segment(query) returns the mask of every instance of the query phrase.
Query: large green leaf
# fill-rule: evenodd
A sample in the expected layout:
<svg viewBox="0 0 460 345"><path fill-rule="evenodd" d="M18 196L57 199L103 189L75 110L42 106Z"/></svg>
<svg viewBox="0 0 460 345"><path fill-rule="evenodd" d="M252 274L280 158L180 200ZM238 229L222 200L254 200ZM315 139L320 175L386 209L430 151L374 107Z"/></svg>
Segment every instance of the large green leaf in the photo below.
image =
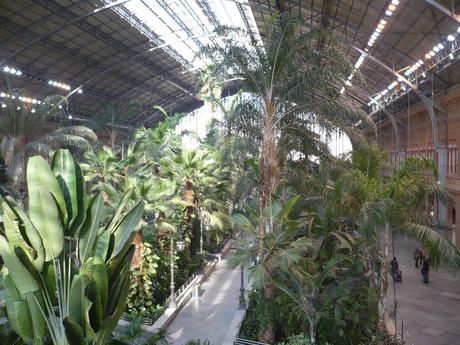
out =
<svg viewBox="0 0 460 345"><path fill-rule="evenodd" d="M96 239L97 233L99 226L104 210L104 205L102 195L98 194L99 195L94 196L90 203L85 221L82 226L79 233L79 250L80 260L83 264L87 258L93 255L94 249L94 244Z"/></svg>
<svg viewBox="0 0 460 345"><path fill-rule="evenodd" d="M91 302L92 303L91 307L89 311L89 323L93 331L97 332L101 329L105 310L102 305L100 291L95 281L93 279L88 285L86 289L86 295Z"/></svg>
<svg viewBox="0 0 460 345"><path fill-rule="evenodd" d="M72 156L68 150L60 149L54 154L52 162L52 169L56 177L63 195L68 217L68 224L64 224L65 227L68 227L76 216L78 211L77 190L77 182L75 168L75 162Z"/></svg>
<svg viewBox="0 0 460 345"><path fill-rule="evenodd" d="M40 156L34 156L29 159L27 169L27 181L29 200L29 208L37 208L36 204L41 202L38 195L40 190L45 190L51 193L54 197L58 205L63 224L67 224L68 217L65 200L59 184L55 176L50 167L44 158Z"/></svg>
<svg viewBox="0 0 460 345"><path fill-rule="evenodd" d="M8 319L14 331L19 335L25 340L33 338L32 326L28 310L27 302L21 299L17 290L9 274L5 276L4 282L6 306L8 314Z"/></svg>
<svg viewBox="0 0 460 345"><path fill-rule="evenodd" d="M90 280L86 274L81 274L74 276L71 286L69 302L68 316L79 325L84 329L86 316L85 315L89 309L91 305L91 303L86 296L85 293L86 288Z"/></svg>
<svg viewBox="0 0 460 345"><path fill-rule="evenodd" d="M19 228L24 239L35 251L34 266L41 272L45 258L45 252L42 240L39 233L35 227L21 207L17 204L15 200L9 196L6 196L4 200L10 209L15 213ZM6 210L6 205L2 207Z"/></svg>
<svg viewBox="0 0 460 345"><path fill-rule="evenodd" d="M45 250L45 261L49 261L59 256L63 249L64 241L64 234L61 221L55 199L52 194L45 189L39 189L34 192L34 196L30 198L29 209L30 220L32 221L39 233L42 239Z"/></svg>
<svg viewBox="0 0 460 345"><path fill-rule="evenodd" d="M124 273L120 271L119 289L117 289L118 294L111 294L110 301L114 301L115 303L112 313L104 320L102 328L99 332L98 331L96 345L103 345L107 344L109 338L113 331L116 327L121 316L125 309L126 305L126 301L129 293L130 287L130 282L129 278L127 274L127 267L125 266L126 269Z"/></svg>
<svg viewBox="0 0 460 345"><path fill-rule="evenodd" d="M27 297L28 311L29 311L33 329L33 335L36 345L40 345L44 343L44 338L46 334L46 322L43 314L42 313L42 306L40 306L37 298L31 293L26 296Z"/></svg>
<svg viewBox="0 0 460 345"><path fill-rule="evenodd" d="M31 247L29 245L25 240L22 235L20 231L18 222L15 213L11 211L7 203L3 202L2 207L4 212L3 217L3 222L4 226L5 234L7 238L11 249L13 250L15 246L20 246L26 251L32 261L36 255L35 250Z"/></svg>
<svg viewBox="0 0 460 345"><path fill-rule="evenodd" d="M111 254L111 258L113 258L119 254L127 244L133 232L135 232L139 222L143 214L144 208L144 201L139 201L134 207L129 210L120 222L113 231L114 239L114 243L113 250Z"/></svg>
<svg viewBox="0 0 460 345"><path fill-rule="evenodd" d="M127 191L126 191L117 207L115 213L107 227L107 229L111 232L113 232L117 226L120 220L120 218L123 213L128 202L131 198L134 192L134 188L132 188Z"/></svg>
<svg viewBox="0 0 460 345"><path fill-rule="evenodd" d="M37 281L33 277L26 269L21 263L14 253L12 252L6 239L6 238L0 235L0 254L2 257L11 277L21 296L24 296L28 293L34 292L39 290L39 286Z"/></svg>
<svg viewBox="0 0 460 345"><path fill-rule="evenodd" d="M66 337L70 345L83 345L85 344L84 333L82 327L70 318L68 317L63 318L63 323L65 330Z"/></svg>
<svg viewBox="0 0 460 345"><path fill-rule="evenodd" d="M107 260L107 254L109 249L110 241L111 234L110 234L109 230L104 228L99 231L96 241L94 256L102 258L104 261Z"/></svg>
<svg viewBox="0 0 460 345"><path fill-rule="evenodd" d="M106 267L105 262L102 258L98 257L88 259L88 260L83 268L82 272L86 273L90 279L90 280L94 281L96 289L97 289L100 296L100 301L102 304L102 310L106 311L105 310L107 304L108 294L108 276Z"/></svg>

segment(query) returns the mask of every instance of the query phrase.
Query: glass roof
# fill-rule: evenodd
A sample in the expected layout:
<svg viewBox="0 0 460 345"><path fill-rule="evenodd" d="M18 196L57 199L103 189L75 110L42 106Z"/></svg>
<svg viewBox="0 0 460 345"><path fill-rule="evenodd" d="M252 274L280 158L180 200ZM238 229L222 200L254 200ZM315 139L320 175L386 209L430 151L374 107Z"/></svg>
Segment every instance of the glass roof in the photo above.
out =
<svg viewBox="0 0 460 345"><path fill-rule="evenodd" d="M166 51L178 61L185 65L187 69L196 69L203 66L204 61L196 56L200 49L217 38L211 34L217 26L228 26L243 29L260 41L261 40L255 20L247 0L131 0L121 6L115 7L115 11L148 38L156 45L168 43Z"/></svg>

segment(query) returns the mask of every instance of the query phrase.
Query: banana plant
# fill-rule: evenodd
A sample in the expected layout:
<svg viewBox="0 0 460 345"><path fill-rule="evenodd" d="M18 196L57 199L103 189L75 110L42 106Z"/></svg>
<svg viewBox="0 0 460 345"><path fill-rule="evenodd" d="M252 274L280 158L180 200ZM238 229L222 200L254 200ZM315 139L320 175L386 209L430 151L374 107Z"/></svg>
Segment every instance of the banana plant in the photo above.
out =
<svg viewBox="0 0 460 345"><path fill-rule="evenodd" d="M13 330L28 344L39 345L51 342L55 345L105 345L124 310L129 289L129 268L134 249L132 244L145 204L141 201L132 206L128 203L134 190L127 191L113 212L105 208L101 193L91 197L86 194L86 183L79 166L68 150L59 150L54 155L51 166L40 155L29 159L27 173L29 209L25 210L12 198L6 195L1 197L2 228L0 232L0 254L4 259L7 272L4 279L7 315Z"/></svg>

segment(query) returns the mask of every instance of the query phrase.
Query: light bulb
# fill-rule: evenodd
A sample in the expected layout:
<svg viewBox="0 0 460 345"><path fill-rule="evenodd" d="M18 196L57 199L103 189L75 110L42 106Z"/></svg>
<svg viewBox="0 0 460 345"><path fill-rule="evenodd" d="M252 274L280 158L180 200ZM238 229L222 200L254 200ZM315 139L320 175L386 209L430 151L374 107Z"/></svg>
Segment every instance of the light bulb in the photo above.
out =
<svg viewBox="0 0 460 345"><path fill-rule="evenodd" d="M420 65L423 65L424 63L422 59L419 59L418 62Z"/></svg>
<svg viewBox="0 0 460 345"><path fill-rule="evenodd" d="M2 106L2 108L8 107L7 106L7 105L3 103L1 106Z"/></svg>
<svg viewBox="0 0 460 345"><path fill-rule="evenodd" d="M385 29L384 28L384 25L382 24L378 24L377 28L381 30Z"/></svg>
<svg viewBox="0 0 460 345"><path fill-rule="evenodd" d="M68 115L68 119L71 120L73 118L72 115Z"/></svg>
<svg viewBox="0 0 460 345"><path fill-rule="evenodd" d="M16 74L17 76L21 76L22 75L22 71L18 70L17 69Z"/></svg>
<svg viewBox="0 0 460 345"><path fill-rule="evenodd" d="M48 83L49 85L53 85L53 81L51 80L49 80Z"/></svg>
<svg viewBox="0 0 460 345"><path fill-rule="evenodd" d="M431 50L428 54L432 57L436 56L434 55L436 54L432 51Z"/></svg>
<svg viewBox="0 0 460 345"><path fill-rule="evenodd" d="M83 90L82 89L78 89L77 93L80 94L84 93L83 92Z"/></svg>
<svg viewBox="0 0 460 345"><path fill-rule="evenodd" d="M16 69L12 68L10 70L11 75L12 74L16 74Z"/></svg>
<svg viewBox="0 0 460 345"><path fill-rule="evenodd" d="M399 3L399 0L392 0L391 4L396 5L396 7Z"/></svg>
<svg viewBox="0 0 460 345"><path fill-rule="evenodd" d="M392 11L388 10L386 10L385 13L387 16L391 16L392 15Z"/></svg>
<svg viewBox="0 0 460 345"><path fill-rule="evenodd" d="M425 56L426 59L430 59L431 57L432 56L428 53L426 53Z"/></svg>
<svg viewBox="0 0 460 345"><path fill-rule="evenodd" d="M394 4L390 4L388 7L388 10L393 11L395 11L396 7Z"/></svg>
<svg viewBox="0 0 460 345"><path fill-rule="evenodd" d="M433 47L434 52L438 52L441 50L436 46Z"/></svg>
<svg viewBox="0 0 460 345"><path fill-rule="evenodd" d="M31 113L35 113L36 111L37 110L33 109L32 108Z"/></svg>
<svg viewBox="0 0 460 345"><path fill-rule="evenodd" d="M452 61L454 59L454 55L451 53L450 52L449 57Z"/></svg>
<svg viewBox="0 0 460 345"><path fill-rule="evenodd" d="M437 46L439 49L444 49L444 45L442 43L438 43Z"/></svg>
<svg viewBox="0 0 460 345"><path fill-rule="evenodd" d="M10 70L11 69L7 66L6 65L3 69L4 72L9 72Z"/></svg>
<svg viewBox="0 0 460 345"><path fill-rule="evenodd" d="M453 40L454 42L455 38L453 35L448 35L447 38L447 40L452 42Z"/></svg>
<svg viewBox="0 0 460 345"><path fill-rule="evenodd" d="M0 95L0 97L4 97L7 95L3 92L1 92Z"/></svg>

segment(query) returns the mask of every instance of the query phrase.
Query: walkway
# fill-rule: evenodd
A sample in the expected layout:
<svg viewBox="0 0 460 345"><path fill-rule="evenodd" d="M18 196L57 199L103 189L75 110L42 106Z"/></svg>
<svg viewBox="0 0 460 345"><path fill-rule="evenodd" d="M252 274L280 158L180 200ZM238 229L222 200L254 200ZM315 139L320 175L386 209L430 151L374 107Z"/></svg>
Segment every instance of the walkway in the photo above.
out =
<svg viewBox="0 0 460 345"><path fill-rule="evenodd" d="M398 319L398 332L401 332L401 318L404 319L404 339L407 345L460 345L460 286L459 273L455 279L442 268L436 271L430 270L430 283L426 285L422 283L419 269L416 269L412 254L418 244L416 240L402 235L395 240L395 254L399 262L403 275L403 283L396 283L396 296L398 307L397 315ZM392 279L388 293L390 303L393 304L393 284Z"/></svg>
<svg viewBox="0 0 460 345"><path fill-rule="evenodd" d="M191 299L168 328L170 339L173 345L183 345L186 341L191 339L210 340L211 345L221 345L226 337L229 327L235 315L238 311L238 302L240 282L240 270L231 270L227 265L227 258L219 262L207 281L202 286L203 295L198 299ZM247 282L246 275L245 277L245 283Z"/></svg>

